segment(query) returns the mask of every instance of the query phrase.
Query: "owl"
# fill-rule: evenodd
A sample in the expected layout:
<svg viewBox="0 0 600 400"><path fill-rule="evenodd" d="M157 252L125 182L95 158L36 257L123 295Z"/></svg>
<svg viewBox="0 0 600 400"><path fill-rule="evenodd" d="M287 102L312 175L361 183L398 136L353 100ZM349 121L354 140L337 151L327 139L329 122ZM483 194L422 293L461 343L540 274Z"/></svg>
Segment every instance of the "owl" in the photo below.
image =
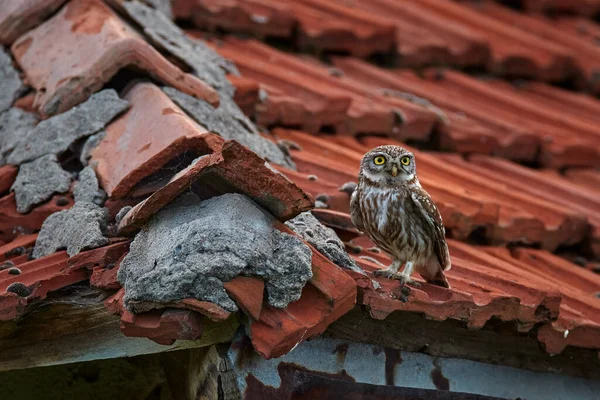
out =
<svg viewBox="0 0 600 400"><path fill-rule="evenodd" d="M350 209L352 222L358 230L363 232L381 249L388 254L393 261L388 268L376 271L372 274L400 280L404 284L420 285L410 278L414 269L429 283L449 288L449 284L443 272L452 268L442 218L430 195L422 188L416 174L415 158L411 152L399 146L386 145L377 147L365 154L361 162L358 184L351 197ZM398 273L399 268L404 265L403 271Z"/></svg>

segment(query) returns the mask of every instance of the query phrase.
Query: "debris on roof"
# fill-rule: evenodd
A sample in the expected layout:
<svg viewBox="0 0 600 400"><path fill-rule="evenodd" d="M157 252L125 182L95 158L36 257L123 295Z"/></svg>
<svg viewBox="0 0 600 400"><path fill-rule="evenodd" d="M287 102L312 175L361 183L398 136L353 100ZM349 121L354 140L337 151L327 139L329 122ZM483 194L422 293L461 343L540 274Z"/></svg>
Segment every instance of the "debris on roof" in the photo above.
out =
<svg viewBox="0 0 600 400"><path fill-rule="evenodd" d="M489 2L378 0L369 1L177 0L160 0L28 0L28 10L16 3L0 10L0 43L9 47L0 56L0 153L0 320L26 325L34 304L43 306L89 284L103 296L95 305L119 325L122 334L173 346L177 340L227 342L240 323L254 350L266 359L281 357L314 336L337 334L351 340L428 352L427 344L437 353L549 372L563 362L566 371L586 377L600 375L600 364L590 365L600 350L600 276L594 273L600 254L599 100L576 89L596 93L600 58L593 42L597 26L588 20L583 34L564 15L540 16ZM381 144L401 145L415 153L420 181L435 200L444 219L453 267L448 276L452 290L428 285L411 289L394 280L372 279L371 273L391 260L353 226L348 210L363 153ZM227 335L209 341L211 323L228 325ZM473 342L473 350L439 339L450 336ZM252 32L259 39L242 39L222 31ZM203 30L185 31L177 24L191 20ZM498 349L506 344L526 352L506 355ZM258 40L278 37L276 48ZM400 356L390 352L390 364Z"/></svg>
<svg viewBox="0 0 600 400"><path fill-rule="evenodd" d="M269 304L282 309L291 302L299 299L304 284L312 277L311 266L311 252L301 241L290 235L279 232L273 228L273 219L257 205L242 195L228 194L202 201L192 193L181 197L154 215L136 236L120 268L118 277L125 290L125 305L135 311L135 303L143 302L168 303L187 298L192 298L215 303L232 313L238 309L226 293L222 284L240 275L261 277L264 281Z"/></svg>
<svg viewBox="0 0 600 400"><path fill-rule="evenodd" d="M33 160L47 154L54 154L58 155L67 150L72 143L79 139L92 135L100 130L113 119L129 107L128 102L119 98L118 94L113 89L106 89L91 96L86 102L63 113L42 121L23 138L19 142L8 158L9 163L19 165L24 162Z"/></svg>
<svg viewBox="0 0 600 400"><path fill-rule="evenodd" d="M93 203L99 206L103 205L106 198L106 193L100 188L96 174L93 168L88 166L79 172L78 179L74 186L73 193L75 202L86 202Z"/></svg>
<svg viewBox="0 0 600 400"><path fill-rule="evenodd" d="M4 165L6 162L10 154L20 142L26 137L30 130L34 128L38 121L35 114L27 112L19 108L15 108L13 107L2 113L0 113L0 165Z"/></svg>
<svg viewBox="0 0 600 400"><path fill-rule="evenodd" d="M261 136L255 126L241 111L235 104L232 99L223 97L219 107L216 109L202 100L191 97L172 88L165 87L163 90L173 101L190 115L196 121L205 125L208 130L218 134L227 140L235 140L251 149L258 155L271 162L291 168L294 168L294 164L281 150L275 143Z"/></svg>
<svg viewBox="0 0 600 400"><path fill-rule="evenodd" d="M90 202L84 201L75 202L74 206L67 210L60 211L49 216L42 225L33 253L33 258L37 259L54 253L59 250L66 249L68 255L72 257L84 250L93 249L108 244L109 240L106 236L108 220L108 210Z"/></svg>
<svg viewBox="0 0 600 400"><path fill-rule="evenodd" d="M18 71L13 67L10 55L4 51L4 49L0 46L0 81L2 84L0 92L0 113L1 113L9 109L17 98L26 90L21 80Z"/></svg>
<svg viewBox="0 0 600 400"><path fill-rule="evenodd" d="M221 96L233 97L235 89L227 79L226 74L240 75L233 63L225 59L203 42L192 38L187 35L162 13L147 6L140 2L125 2L124 7L128 15L143 27L144 33L159 47L165 50L192 69L194 74L219 92Z"/></svg>
<svg viewBox="0 0 600 400"><path fill-rule="evenodd" d="M51 198L53 194L67 192L70 187L72 176L67 171L63 170L55 154L46 154L32 161L21 164L18 174L14 183L11 188L15 193L15 198L17 205L17 211L21 213L26 213L30 211L33 206L46 201Z"/></svg>
<svg viewBox="0 0 600 400"><path fill-rule="evenodd" d="M204 82L192 75L184 72L166 59L108 7L104 2L97 0L73 0L47 21L22 36L14 42L11 48L14 57L26 76L28 83L37 91L34 106L43 115L48 116L63 112L84 101L93 93L99 89L121 69L133 66L165 84L175 87L184 92L204 99L212 104L218 104L218 94Z"/></svg>
<svg viewBox="0 0 600 400"><path fill-rule="evenodd" d="M345 250L343 242L339 239L334 230L323 225L309 212L305 212L292 219L285 222L286 225L315 248L338 266L363 274L365 273L348 254Z"/></svg>

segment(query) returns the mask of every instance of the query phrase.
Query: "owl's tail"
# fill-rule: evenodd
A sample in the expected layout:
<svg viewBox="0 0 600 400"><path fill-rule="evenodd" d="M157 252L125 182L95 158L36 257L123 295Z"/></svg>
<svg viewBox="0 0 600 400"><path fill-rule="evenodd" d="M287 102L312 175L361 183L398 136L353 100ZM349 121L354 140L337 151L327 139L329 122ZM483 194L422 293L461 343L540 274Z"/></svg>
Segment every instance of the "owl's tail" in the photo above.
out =
<svg viewBox="0 0 600 400"><path fill-rule="evenodd" d="M428 283L439 286L447 288L450 288L450 285L444 273L440 268L438 272L434 278L432 279L425 278Z"/></svg>

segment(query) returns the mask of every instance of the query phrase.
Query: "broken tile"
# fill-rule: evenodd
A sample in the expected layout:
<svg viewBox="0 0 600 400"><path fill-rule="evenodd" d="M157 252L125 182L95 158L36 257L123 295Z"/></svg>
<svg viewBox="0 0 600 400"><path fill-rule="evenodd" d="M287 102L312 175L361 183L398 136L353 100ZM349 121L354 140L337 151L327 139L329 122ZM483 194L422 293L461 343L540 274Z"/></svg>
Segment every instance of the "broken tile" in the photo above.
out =
<svg viewBox="0 0 600 400"><path fill-rule="evenodd" d="M129 110L106 127L104 137L94 148L89 151L91 163L97 172L100 183L111 199L117 199L125 196L135 188L137 184L151 183L153 189L159 188L180 169L184 168L195 158L211 152L214 145L208 136L207 129L193 121L156 86L148 82L143 82L135 85L123 96L131 106Z"/></svg>
<svg viewBox="0 0 600 400"><path fill-rule="evenodd" d="M10 165L5 165L0 167L0 195L5 193L9 190L13 183L17 175L18 171L18 167Z"/></svg>
<svg viewBox="0 0 600 400"><path fill-rule="evenodd" d="M26 137L29 132L34 128L38 121L35 115L18 108L13 107L3 113L0 114L0 165L5 164L10 154Z"/></svg>
<svg viewBox="0 0 600 400"><path fill-rule="evenodd" d="M29 84L37 90L35 106L42 114L48 116L63 112L84 101L123 68L134 67L155 79L191 95L202 98L213 104L218 104L218 94L204 82L190 74L185 73L167 60L125 23L100 0L75 0L69 2L65 7L49 20L19 38L12 46L12 52L27 78Z"/></svg>
<svg viewBox="0 0 600 400"><path fill-rule="evenodd" d="M69 209L52 214L45 220L41 228L33 253L33 258L37 259L53 253L61 249L66 249L67 253L71 257L79 253L83 250L92 249L109 244L109 240L105 235L107 230L108 216L108 210L100 207L95 204L81 201L82 202L76 202L74 206Z"/></svg>
<svg viewBox="0 0 600 400"><path fill-rule="evenodd" d="M238 276L224 283L224 287L227 293L236 303L239 308L250 317L255 320L259 319L263 304L263 297L265 284L263 280L258 278L241 276Z"/></svg>
<svg viewBox="0 0 600 400"><path fill-rule="evenodd" d="M67 194L53 196L49 201L34 208L27 214L22 214L18 212L14 192L1 198L0 199L0 240L7 241L24 234L29 234L38 231L47 217L52 214L70 207L73 205L73 200L71 195Z"/></svg>
<svg viewBox="0 0 600 400"><path fill-rule="evenodd" d="M167 345L171 345L177 340L197 340L201 338L203 331L202 315L193 311L176 309L166 309L162 310L156 310L136 315L130 313L125 311L121 318L121 330L124 335L131 337L145 337L160 344Z"/></svg>
<svg viewBox="0 0 600 400"><path fill-rule="evenodd" d="M24 255L28 252L29 249L32 249L35 242L37 238L37 234L31 234L27 235L23 235L16 238L9 243L4 245L0 246L0 262L4 262L11 259Z"/></svg>
<svg viewBox="0 0 600 400"><path fill-rule="evenodd" d="M127 249L129 241L121 241L101 248L85 251L71 258L64 252L58 252L36 260L22 262L17 266L21 271L21 275L11 275L6 271L0 271L0 321L12 320L22 315L26 310L30 302L45 299L48 293L88 279L90 274L89 270L95 265L105 265L117 261ZM16 282L20 282L32 290L26 298L18 298L14 294L6 292L6 288Z"/></svg>
<svg viewBox="0 0 600 400"><path fill-rule="evenodd" d="M50 154L39 157L33 161L24 163L19 167L19 171L15 181L11 188L15 193L15 198L17 205L17 211L20 213L26 213L30 211L32 207L48 200L56 193L63 193L69 190L71 182L71 174L63 170L55 154Z"/></svg>
<svg viewBox="0 0 600 400"><path fill-rule="evenodd" d="M1 113L9 109L17 98L24 92L25 88L20 78L17 70L13 67L10 55L4 51L5 50L0 46L0 113Z"/></svg>
<svg viewBox="0 0 600 400"><path fill-rule="evenodd" d="M201 157L185 169L176 174L167 184L155 192L147 199L136 205L124 216L119 225L119 233L126 235L136 231L155 213L193 185L198 188L195 192L205 197L232 192L241 193L249 197L278 219L284 221L312 208L313 202L310 196L277 171L269 167L265 161L235 141L226 141L219 152Z"/></svg>
<svg viewBox="0 0 600 400"><path fill-rule="evenodd" d="M303 286L312 275L310 268L310 250L293 235L279 233L271 227L275 219L243 195L229 194L202 201L194 194L185 194L157 213L134 239L130 251L123 261L117 277L125 289L125 305L132 310L131 301L141 302L170 303L187 298L213 302L231 312L238 310L235 304L226 293L222 284L240 275L264 278L269 305L281 308L298 299ZM168 231L170 240L164 239Z"/></svg>
<svg viewBox="0 0 600 400"><path fill-rule="evenodd" d="M352 309L356 303L357 289L356 284L351 277L313 248L310 249L313 253L312 259L313 277L303 289L301 298L284 309L277 309L267 304L263 306L259 320L251 322L249 332L255 350L264 357L268 359L282 356L290 351L301 342L324 332L330 324ZM293 232L283 224L279 223L277 227L283 232Z"/></svg>
<svg viewBox="0 0 600 400"><path fill-rule="evenodd" d="M18 165L24 162L33 160L47 154L54 154L59 155L66 150L71 144L77 140L96 133L114 118L128 108L128 103L120 98L114 90L107 89L93 95L84 103L64 113L42 121L28 133L26 138L20 141L8 158L9 163Z"/></svg>
<svg viewBox="0 0 600 400"><path fill-rule="evenodd" d="M279 149L275 143L261 136L253 123L246 117L232 100L224 97L217 109L202 100L191 97L172 88L162 88L175 103L188 113L191 117L199 123L204 125L208 130L221 136L227 140L235 140L247 147L261 157L268 161L289 167L294 168L293 162Z"/></svg>

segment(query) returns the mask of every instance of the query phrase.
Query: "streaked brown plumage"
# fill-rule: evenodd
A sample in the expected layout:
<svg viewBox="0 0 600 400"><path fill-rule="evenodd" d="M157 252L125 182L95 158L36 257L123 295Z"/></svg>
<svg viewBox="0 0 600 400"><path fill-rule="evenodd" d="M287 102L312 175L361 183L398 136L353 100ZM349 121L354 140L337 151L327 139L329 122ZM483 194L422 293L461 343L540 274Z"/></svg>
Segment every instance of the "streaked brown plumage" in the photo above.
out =
<svg viewBox="0 0 600 400"><path fill-rule="evenodd" d="M421 186L417 177L414 155L402 147L388 145L377 147L366 153L362 160L357 186L352 195L350 208L352 220L357 229L365 233L371 240L391 257L393 261L389 268L373 272L377 275L381 275L400 280L405 283L416 284L410 277L414 268L426 281L441 286L450 287L443 272L452 268L442 218L435 204L429 195ZM405 265L403 272L397 273L401 265Z"/></svg>

